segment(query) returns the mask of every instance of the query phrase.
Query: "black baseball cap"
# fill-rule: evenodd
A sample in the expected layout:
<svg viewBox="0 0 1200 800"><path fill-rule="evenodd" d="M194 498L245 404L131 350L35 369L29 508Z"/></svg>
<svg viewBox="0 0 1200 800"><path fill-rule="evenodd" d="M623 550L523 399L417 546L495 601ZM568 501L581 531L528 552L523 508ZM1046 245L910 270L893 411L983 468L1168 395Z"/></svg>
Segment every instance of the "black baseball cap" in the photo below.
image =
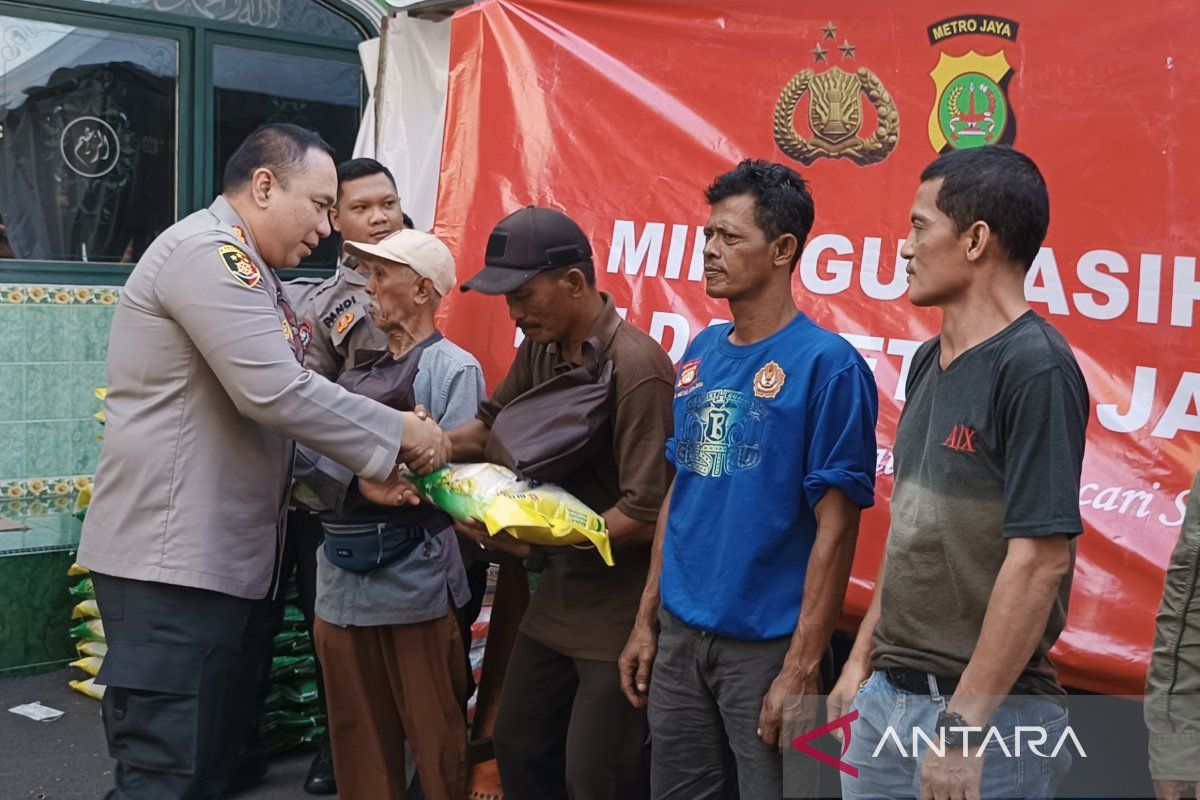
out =
<svg viewBox="0 0 1200 800"><path fill-rule="evenodd" d="M485 255L485 268L462 285L462 291L475 290L487 295L503 295L515 290L543 271L592 262L592 248L582 229L564 213L549 208L528 206L506 217L497 223L490 234Z"/></svg>

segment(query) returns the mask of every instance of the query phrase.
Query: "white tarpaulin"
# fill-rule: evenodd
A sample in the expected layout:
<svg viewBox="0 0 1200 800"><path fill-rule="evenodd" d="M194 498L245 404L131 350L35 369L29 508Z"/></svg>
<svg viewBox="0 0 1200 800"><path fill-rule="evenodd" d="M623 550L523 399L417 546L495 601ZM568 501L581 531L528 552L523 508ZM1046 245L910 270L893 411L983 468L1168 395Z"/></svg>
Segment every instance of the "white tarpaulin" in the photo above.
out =
<svg viewBox="0 0 1200 800"><path fill-rule="evenodd" d="M401 15L385 20L382 37L360 45L360 55L373 98L364 117L354 155L375 157L393 172L404 210L411 216L417 229L428 230L433 225L443 135L449 60L450 26L448 22L430 22Z"/></svg>

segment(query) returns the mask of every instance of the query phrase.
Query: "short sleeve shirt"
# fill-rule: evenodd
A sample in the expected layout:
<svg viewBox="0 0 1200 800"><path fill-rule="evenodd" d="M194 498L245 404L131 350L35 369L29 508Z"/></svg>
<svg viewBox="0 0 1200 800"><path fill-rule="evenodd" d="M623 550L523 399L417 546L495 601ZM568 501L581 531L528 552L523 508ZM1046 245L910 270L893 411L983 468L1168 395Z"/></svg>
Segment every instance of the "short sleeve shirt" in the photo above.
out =
<svg viewBox="0 0 1200 800"><path fill-rule="evenodd" d="M669 358L656 341L619 317L610 296L602 293L606 306L589 334L600 339L613 366L614 398L610 445L600 449L595 459L562 482L563 487L600 514L614 507L637 521L655 522L673 472L662 456L664 443L670 433L673 372ZM616 662L632 628L649 566L650 546L631 546L614 549L614 567L606 566L593 549L544 548L548 561L521 625L521 632L548 647L571 657ZM527 340L520 346L507 376L479 409L478 418L490 427L501 409L521 394L572 367L555 344L543 345Z"/></svg>
<svg viewBox="0 0 1200 800"><path fill-rule="evenodd" d="M895 479L879 620L874 634L873 664L878 668L906 667L954 679L961 675L974 652L993 587L1011 538L1079 534L1083 530L1078 498L1089 406L1088 388L1067 341L1041 317L1030 310L996 335L959 355L945 370L940 367L940 338L924 343L914 356L894 448ZM1065 625L1071 580L1063 581L1042 638L1015 686L1017 692L1055 695L1063 692L1047 654Z"/></svg>
<svg viewBox="0 0 1200 800"><path fill-rule="evenodd" d="M818 529L814 509L830 488L836 488L861 508L873 505L876 447L877 392L874 379L861 356L846 341L799 314L786 327L757 343L742 346L731 343L732 324L713 326L702 332L688 349L681 364L674 395L674 434L666 446L667 456L677 467L664 545L661 590L663 607L691 627L742 640L767 640L791 635L797 625L809 557Z"/></svg>

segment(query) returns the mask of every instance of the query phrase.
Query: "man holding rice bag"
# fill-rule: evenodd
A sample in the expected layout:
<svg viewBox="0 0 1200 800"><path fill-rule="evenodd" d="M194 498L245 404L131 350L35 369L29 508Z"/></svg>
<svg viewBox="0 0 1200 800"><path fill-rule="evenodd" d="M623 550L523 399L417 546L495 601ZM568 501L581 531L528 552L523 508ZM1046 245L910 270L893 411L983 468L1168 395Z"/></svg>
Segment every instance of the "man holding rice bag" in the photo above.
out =
<svg viewBox="0 0 1200 800"><path fill-rule="evenodd" d="M556 483L603 516L611 543L614 566L608 566L591 547L538 547L547 562L522 623L506 672L494 734L495 752L505 795L514 798L572 798L576 800L638 800L647 797L646 715L622 700L616 661L631 628L648 566L654 526L671 474L661 449L670 431L672 367L667 356L654 339L621 319L610 296L596 290L591 244L577 224L557 210L528 207L499 221L488 240L484 269L463 287L506 298L510 315L525 336L507 376L480 409L477 421L451 432L452 461L509 460L539 474L526 476ZM557 385L551 383L589 364L610 388L597 402L578 409L597 426L572 426L548 413L534 438L558 452L528 453L520 426L512 425L529 406L529 398ZM532 547L501 532L491 537L482 527L459 523L459 529L485 546L525 557ZM564 386L563 404L581 401Z"/></svg>
<svg viewBox="0 0 1200 800"><path fill-rule="evenodd" d="M790 280L815 216L806 182L788 166L748 159L714 181L705 194L712 209L705 230L704 269L708 296L727 300L734 322L704 329L686 350L675 385L674 432L665 451L678 470L658 524L653 563L634 630L621 659L622 686L633 707L649 707L652 748L652 796L666 800L700 800L728 796L726 752L733 751L741 800L779 799L782 791L782 751L800 731L802 697L821 693L820 668L842 606L854 555L860 510L873 504L877 394L873 377L862 358L844 339L816 325L796 307Z"/></svg>

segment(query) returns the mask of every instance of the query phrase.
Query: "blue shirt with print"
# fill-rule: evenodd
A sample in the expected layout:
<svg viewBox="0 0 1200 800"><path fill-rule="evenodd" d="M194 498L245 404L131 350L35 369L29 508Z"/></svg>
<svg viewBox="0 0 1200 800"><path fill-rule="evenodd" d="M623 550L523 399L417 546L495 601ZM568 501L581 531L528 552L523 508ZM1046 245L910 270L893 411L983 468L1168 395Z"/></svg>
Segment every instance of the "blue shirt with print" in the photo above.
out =
<svg viewBox="0 0 1200 800"><path fill-rule="evenodd" d="M784 328L756 344L741 346L729 342L732 324L709 327L690 345L680 365L674 400L674 434L666 444L667 457L677 468L663 555L661 598L666 609L694 628L737 639L760 640L792 635L798 619L807 566L817 527L813 509L829 488L837 488L861 508L873 505L876 447L877 391L873 376L860 355L844 339L816 325L801 313Z"/></svg>

